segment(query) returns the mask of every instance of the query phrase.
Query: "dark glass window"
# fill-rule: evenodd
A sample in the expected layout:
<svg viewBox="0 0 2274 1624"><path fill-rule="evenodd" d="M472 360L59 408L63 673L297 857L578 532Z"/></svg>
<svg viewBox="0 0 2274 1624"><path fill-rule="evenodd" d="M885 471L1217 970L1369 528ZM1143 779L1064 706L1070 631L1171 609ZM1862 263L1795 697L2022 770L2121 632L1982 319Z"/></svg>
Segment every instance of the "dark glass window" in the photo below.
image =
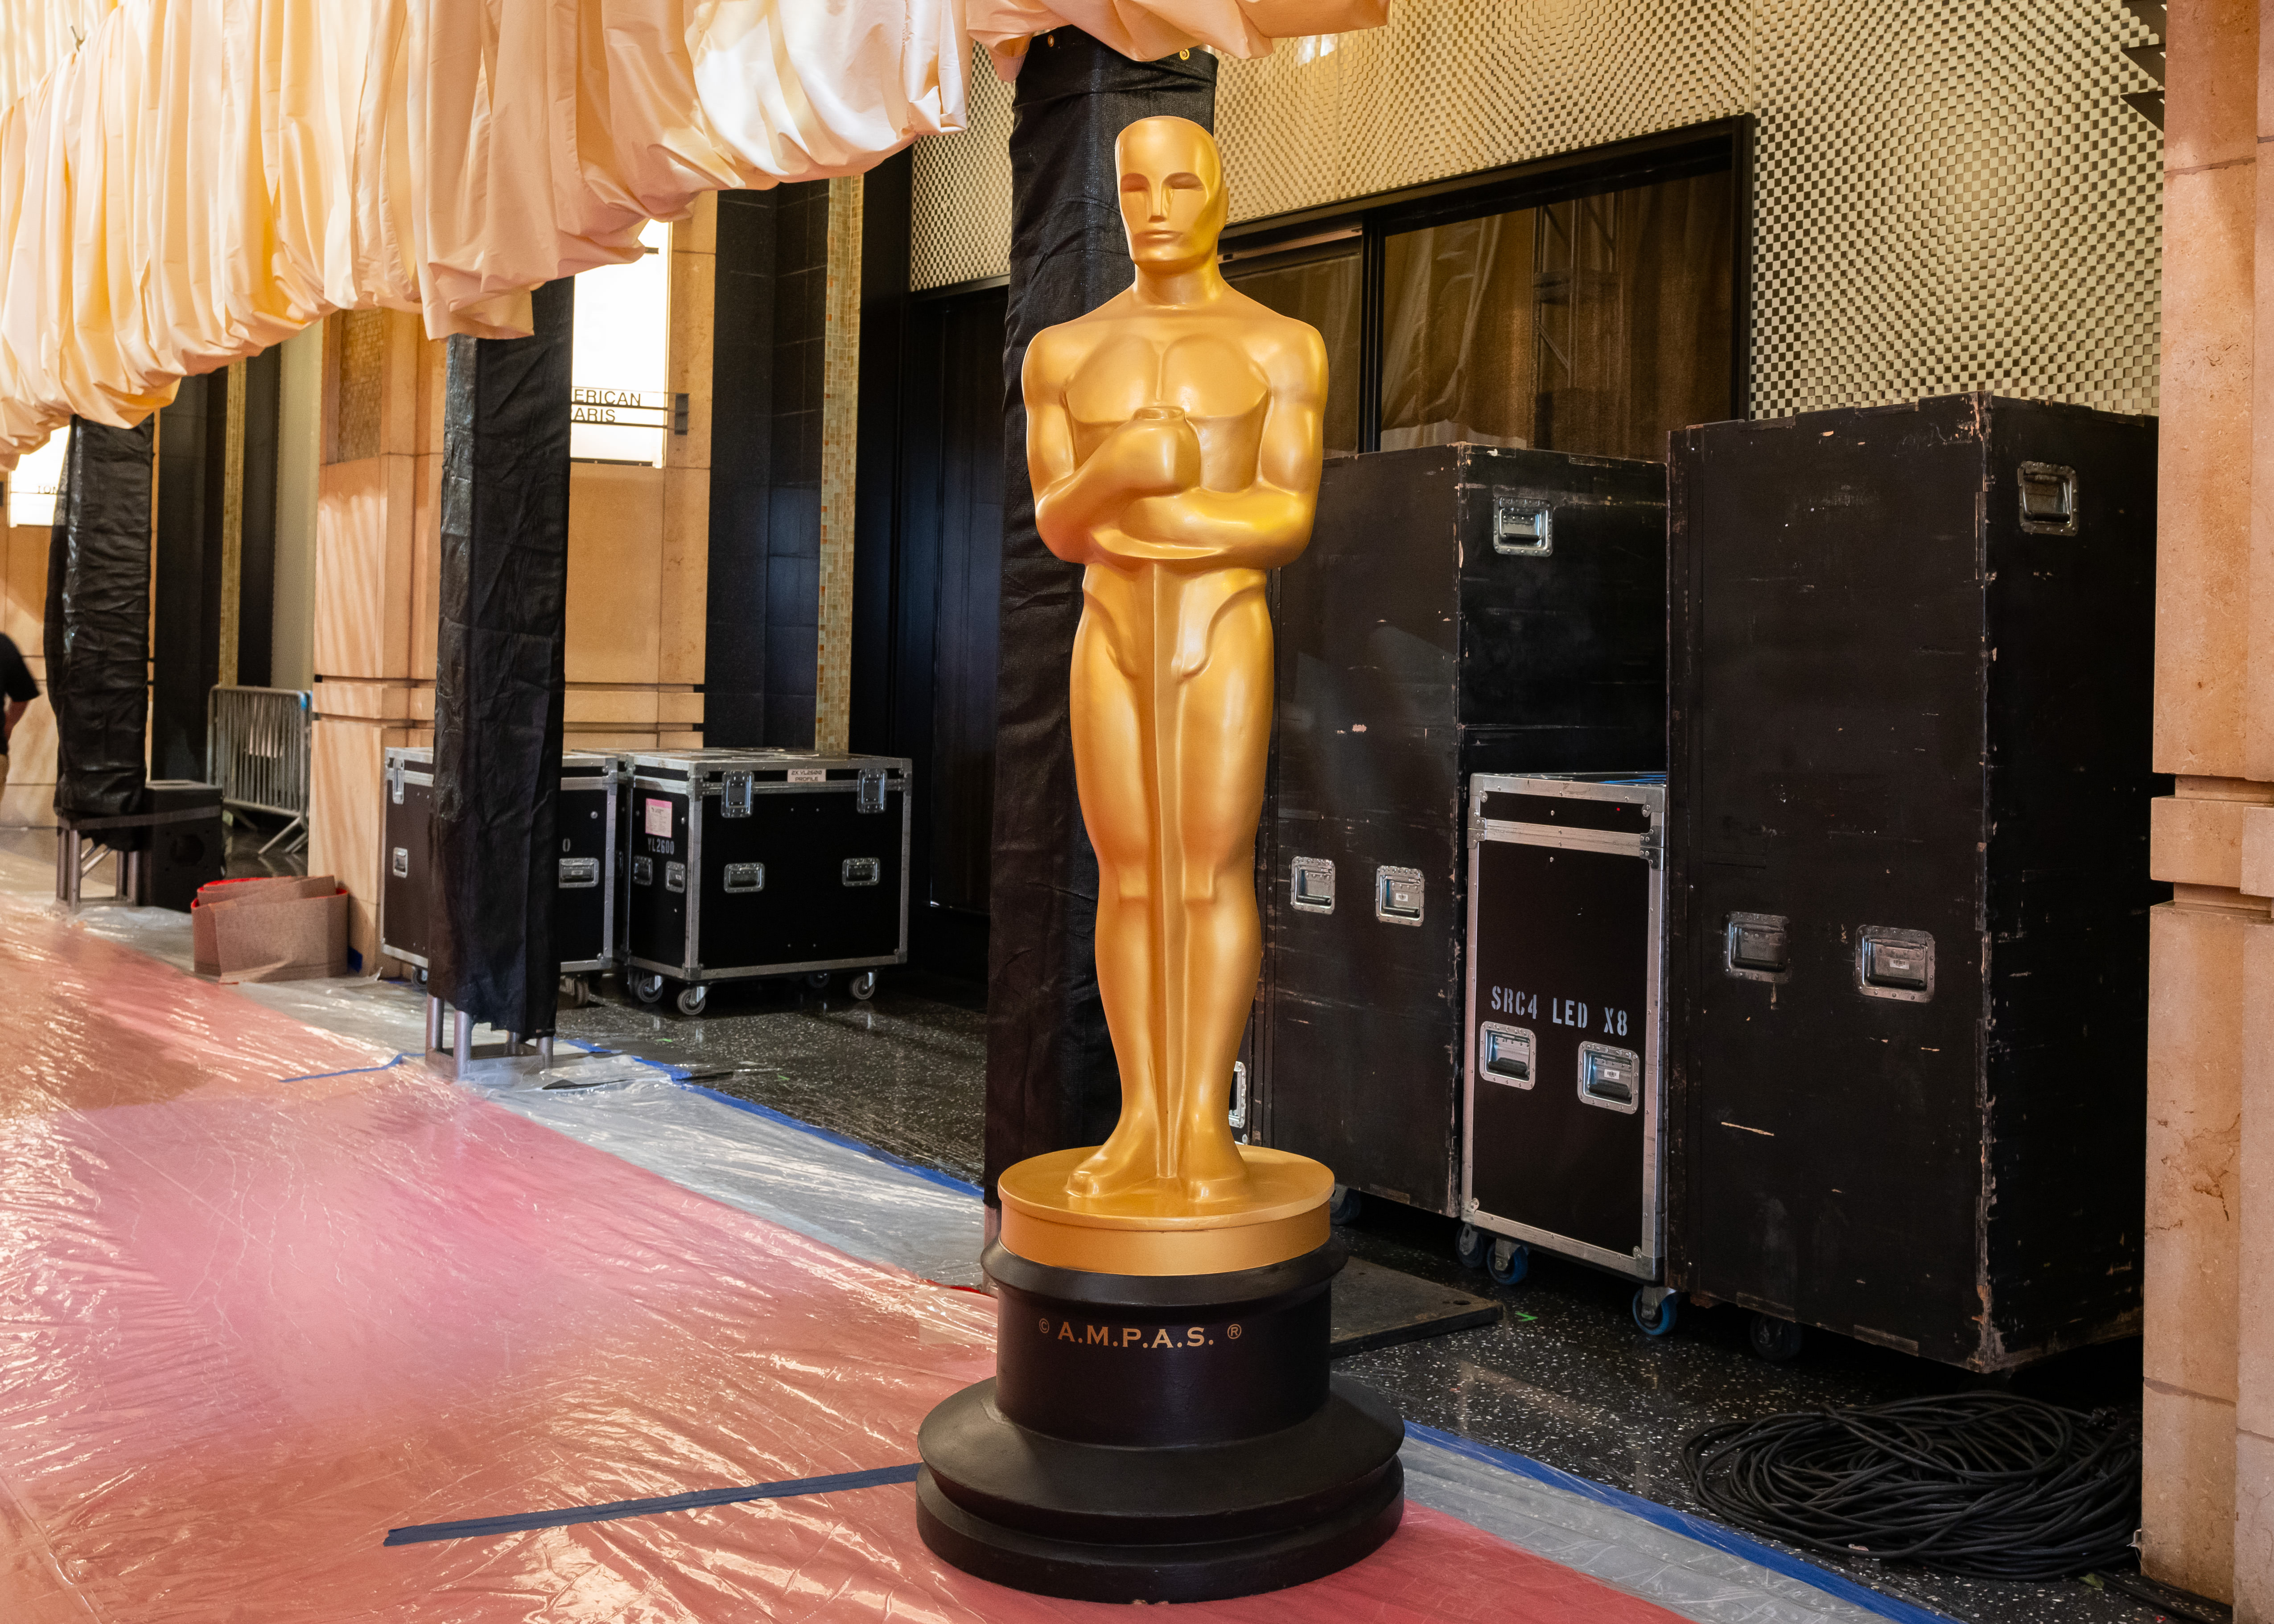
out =
<svg viewBox="0 0 2274 1624"><path fill-rule="evenodd" d="M1711 173L1389 235L1385 242L1380 445L1386 449L1462 440L1658 460L1668 430L1730 415L1734 204L1727 175Z"/></svg>
<svg viewBox="0 0 2274 1624"><path fill-rule="evenodd" d="M1245 225L1227 241L1226 279L1260 304L1317 327L1327 343L1331 379L1324 442L1329 455L1464 441L1660 460L1668 431L1742 414L1737 337L1738 136L1701 132L1642 150L1608 149L1359 204L1341 217Z"/></svg>
<svg viewBox="0 0 2274 1624"><path fill-rule="evenodd" d="M1324 447L1329 454L1359 451L1361 259L1359 242L1352 237L1325 250L1298 250L1249 260L1239 259L1225 267L1226 278L1238 290L1278 313L1306 321L1321 332L1328 355L1329 387L1324 425Z"/></svg>

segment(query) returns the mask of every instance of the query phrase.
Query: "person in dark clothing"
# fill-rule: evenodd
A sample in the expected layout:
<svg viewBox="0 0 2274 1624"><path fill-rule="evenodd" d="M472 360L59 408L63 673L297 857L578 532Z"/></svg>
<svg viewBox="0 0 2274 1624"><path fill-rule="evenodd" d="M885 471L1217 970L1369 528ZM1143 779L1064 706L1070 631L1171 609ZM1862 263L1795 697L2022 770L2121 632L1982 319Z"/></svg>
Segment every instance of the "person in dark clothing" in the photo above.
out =
<svg viewBox="0 0 2274 1624"><path fill-rule="evenodd" d="M9 771L8 744L10 740L31 702L39 696L40 690L16 644L4 634L0 634L0 699L4 699L4 708L0 710L0 790L4 790Z"/></svg>

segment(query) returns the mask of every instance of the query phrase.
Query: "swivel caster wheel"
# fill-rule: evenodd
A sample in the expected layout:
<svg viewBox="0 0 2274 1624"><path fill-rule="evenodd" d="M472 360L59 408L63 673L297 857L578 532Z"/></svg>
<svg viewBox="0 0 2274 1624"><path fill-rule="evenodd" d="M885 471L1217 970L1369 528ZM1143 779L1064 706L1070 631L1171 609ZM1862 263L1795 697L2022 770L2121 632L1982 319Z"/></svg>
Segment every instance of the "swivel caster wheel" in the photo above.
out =
<svg viewBox="0 0 2274 1624"><path fill-rule="evenodd" d="M829 973L823 971L817 971L807 974L805 981L807 986L817 990L826 989L830 984L831 978Z"/></svg>
<svg viewBox="0 0 2274 1624"><path fill-rule="evenodd" d="M1347 1185L1337 1184L1333 1186L1329 1208L1329 1222L1336 1226L1347 1226L1356 1222L1363 1208L1364 1199L1361 1192Z"/></svg>
<svg viewBox="0 0 2274 1624"><path fill-rule="evenodd" d="M1464 1223L1459 1228L1454 1248L1456 1259L1463 1267L1480 1270L1485 1268L1491 1237L1471 1223Z"/></svg>
<svg viewBox="0 0 2274 1624"><path fill-rule="evenodd" d="M660 973L633 971L627 974L627 983L635 998L641 1004L651 1005L659 1002L664 990L665 980Z"/></svg>
<svg viewBox="0 0 2274 1624"><path fill-rule="evenodd" d="M707 1001L708 985L696 984L682 988L675 999L676 1007L682 1015L692 1017L703 1015Z"/></svg>
<svg viewBox="0 0 2274 1624"><path fill-rule="evenodd" d="M1755 1312L1749 1328L1749 1344L1756 1356L1771 1364L1788 1364L1798 1357L1804 1342L1803 1327L1762 1313Z"/></svg>
<svg viewBox="0 0 2274 1624"><path fill-rule="evenodd" d="M1652 1338L1662 1338L1671 1334L1675 1327L1678 1316L1678 1295L1663 1287L1643 1287L1637 1291L1631 1305L1631 1315L1638 1327Z"/></svg>
<svg viewBox="0 0 2274 1624"><path fill-rule="evenodd" d="M1511 1286L1522 1282L1529 1273L1529 1245L1502 1236L1493 1240L1487 1260L1487 1273L1497 1284Z"/></svg>
<svg viewBox="0 0 2274 1624"><path fill-rule="evenodd" d="M855 1000L865 1001L873 998L877 989L877 978L874 971L868 971L850 978L847 984L847 990Z"/></svg>

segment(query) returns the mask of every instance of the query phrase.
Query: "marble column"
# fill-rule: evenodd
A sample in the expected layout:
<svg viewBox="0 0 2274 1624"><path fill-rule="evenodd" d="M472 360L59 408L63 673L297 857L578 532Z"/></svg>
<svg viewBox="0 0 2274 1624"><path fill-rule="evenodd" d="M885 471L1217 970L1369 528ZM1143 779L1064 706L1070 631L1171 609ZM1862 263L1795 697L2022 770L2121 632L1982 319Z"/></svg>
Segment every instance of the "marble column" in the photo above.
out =
<svg viewBox="0 0 2274 1624"><path fill-rule="evenodd" d="M2274 221L2258 143L2274 138L2274 82L2252 0L2181 0L2169 7L2155 761L2175 778L2175 793L2154 806L2150 867L2175 892L2152 920L2145 1281L2143 1566L2151 1575L2237 1605L2237 1620L2274 1621L2274 1303L2257 1283L2274 1258L2274 368L2255 366L2255 315L2274 315L2274 242L2259 250Z"/></svg>
<svg viewBox="0 0 2274 1624"><path fill-rule="evenodd" d="M375 967L381 876L381 801L384 750L425 741L431 724L440 561L438 517L444 345L424 337L416 315L364 310L334 316L326 323L320 463L318 475L312 650L314 689L308 873L334 875L351 896L350 943L366 969Z"/></svg>

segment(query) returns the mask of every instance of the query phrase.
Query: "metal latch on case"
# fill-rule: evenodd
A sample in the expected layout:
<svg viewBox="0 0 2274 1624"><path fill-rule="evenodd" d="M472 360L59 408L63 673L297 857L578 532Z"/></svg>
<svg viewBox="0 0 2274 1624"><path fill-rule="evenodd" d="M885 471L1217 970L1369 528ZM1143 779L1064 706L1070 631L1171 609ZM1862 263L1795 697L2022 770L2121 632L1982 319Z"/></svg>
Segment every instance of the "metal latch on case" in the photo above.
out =
<svg viewBox="0 0 2274 1624"><path fill-rule="evenodd" d="M1535 1040L1530 1031L1487 1024L1480 1028L1480 1070L1491 1079L1529 1090L1533 1085L1532 1057Z"/></svg>
<svg viewBox="0 0 2274 1624"><path fill-rule="evenodd" d="M2074 535L2077 530L2076 498L2078 476L2073 468L2037 462L2021 462L2018 470L2020 518L2023 530L2030 533Z"/></svg>
<svg viewBox="0 0 2274 1624"><path fill-rule="evenodd" d="M1929 933L1881 927L1866 927L1858 933L1857 974L1862 991L1871 996L1923 1001L1932 992L1934 961L1933 940Z"/></svg>
<svg viewBox="0 0 2274 1624"><path fill-rule="evenodd" d="M403 801L404 767L403 761L399 757L388 765L388 770L391 801L395 804L402 804Z"/></svg>
<svg viewBox="0 0 2274 1624"><path fill-rule="evenodd" d="M559 859L559 889L596 888L599 883L600 871L599 860L596 857Z"/></svg>
<svg viewBox="0 0 2274 1624"><path fill-rule="evenodd" d="M1547 503L1504 492L1495 492L1492 537L1493 549L1499 553L1539 557L1547 556L1553 552L1552 510Z"/></svg>
<svg viewBox="0 0 2274 1624"><path fill-rule="evenodd" d="M751 814L754 774L749 771L729 771L722 773L721 785L720 814L722 817L749 817Z"/></svg>
<svg viewBox="0 0 2274 1624"><path fill-rule="evenodd" d="M841 883L847 887L875 886L880 883L881 868L880 861L874 857L845 859L841 868Z"/></svg>
<svg viewBox="0 0 2274 1624"><path fill-rule="evenodd" d="M1384 921L1409 925L1419 925L1424 917L1424 877L1417 869L1384 866L1378 868L1376 883L1377 918Z"/></svg>
<svg viewBox="0 0 2274 1624"><path fill-rule="evenodd" d="M865 814L881 813L885 810L886 775L883 769L862 768L859 772L857 792L857 811Z"/></svg>
<svg viewBox="0 0 2274 1624"><path fill-rule="evenodd" d="M764 866L762 862L740 862L725 865L722 875L723 889L728 894L758 893L764 889L765 876Z"/></svg>
<svg viewBox="0 0 2274 1624"><path fill-rule="evenodd" d="M665 866L664 876L665 887L669 891L683 893L686 888L686 866L681 861L667 861Z"/></svg>
<svg viewBox="0 0 2274 1624"><path fill-rule="evenodd" d="M644 886L652 883L652 859L644 855L638 855L632 858L630 876L633 883Z"/></svg>
<svg viewBox="0 0 2274 1624"><path fill-rule="evenodd" d="M1733 918L1729 923L1729 961L1739 967L1771 972L1781 972L1788 968L1788 934L1782 919Z"/></svg>
<svg viewBox="0 0 2274 1624"><path fill-rule="evenodd" d="M396 877L408 877L410 867L408 848L395 847L392 849L391 866L393 875Z"/></svg>
<svg viewBox="0 0 2274 1624"><path fill-rule="evenodd" d="M1296 856L1291 861L1291 903L1298 911L1332 914L1335 904L1335 866L1333 861Z"/></svg>
<svg viewBox="0 0 2274 1624"><path fill-rule="evenodd" d="M1591 1043L1581 1045L1578 1094L1585 1102L1620 1111L1633 1111L1636 1108L1640 1061L1636 1053Z"/></svg>

